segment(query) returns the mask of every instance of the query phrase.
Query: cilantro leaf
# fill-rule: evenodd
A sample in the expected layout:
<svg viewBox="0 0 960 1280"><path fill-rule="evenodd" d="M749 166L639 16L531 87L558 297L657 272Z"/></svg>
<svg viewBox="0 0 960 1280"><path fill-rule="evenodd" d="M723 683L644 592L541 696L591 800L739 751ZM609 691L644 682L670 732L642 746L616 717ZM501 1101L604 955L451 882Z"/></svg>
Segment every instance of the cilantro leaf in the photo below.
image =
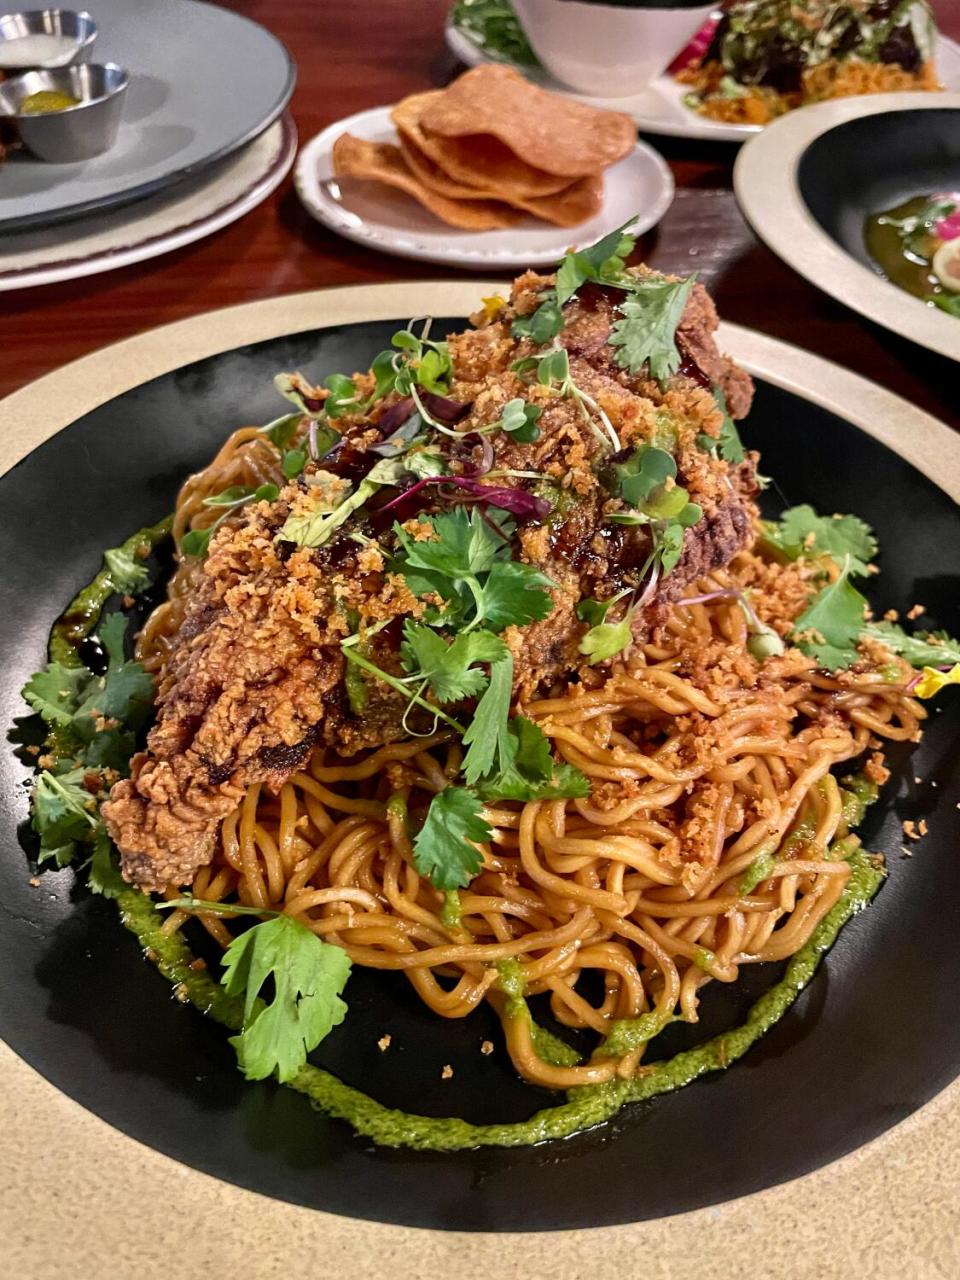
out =
<svg viewBox="0 0 960 1280"><path fill-rule="evenodd" d="M617 349L615 357L618 364L635 375L648 365L650 376L662 383L679 368L681 358L674 338L695 279L691 278L674 282L663 279L638 279L631 287L630 294L620 304L621 317L613 326L609 342Z"/></svg>
<svg viewBox="0 0 960 1280"><path fill-rule="evenodd" d="M79 842L85 841L99 825L95 810L94 798L84 785L85 770L81 768L57 775L45 769L38 776L33 790L32 828L40 837L40 863L52 860L61 868L73 860Z"/></svg>
<svg viewBox="0 0 960 1280"><path fill-rule="evenodd" d="M141 727L149 716L153 701L154 686L152 678L139 662L124 660L123 640L127 627L127 619L121 614L113 614L102 623L98 633L108 655L109 665L104 677L89 676L89 682L74 719L75 726L79 718L101 716L119 721L126 729L135 730Z"/></svg>
<svg viewBox="0 0 960 1280"><path fill-rule="evenodd" d="M402 650L405 669L413 672L427 680L434 695L442 702L458 701L480 694L487 684L487 672L473 664L480 662L497 662L509 654L503 641L484 630L460 633L449 643L430 627L409 620L405 623Z"/></svg>
<svg viewBox="0 0 960 1280"><path fill-rule="evenodd" d="M944 666L960 662L960 641L954 639L943 631L930 632L926 631L909 634L896 624L882 621L865 624L860 631L863 637L882 642L889 649L915 667Z"/></svg>
<svg viewBox="0 0 960 1280"><path fill-rule="evenodd" d="M228 994L245 998L241 1035L231 1038L241 1070L248 1079L265 1079L275 1072L282 1083L291 1080L306 1060L307 1055L345 1016L348 1006L339 998L352 968L344 949L324 942L291 916L280 915L235 937L224 953L223 985ZM264 1007L259 995L268 979L273 979L274 1000Z"/></svg>
<svg viewBox="0 0 960 1280"><path fill-rule="evenodd" d="M496 562L486 576L482 585L482 618L486 625L499 632L509 625L522 625L546 618L553 609L553 600L550 592L553 582L532 566L522 562L502 560Z"/></svg>
<svg viewBox="0 0 960 1280"><path fill-rule="evenodd" d="M745 451L736 426L728 410L726 398L722 389L718 386L714 386L713 393L716 402L723 416L719 435L716 440L711 440L711 444L717 448L720 458L734 465L744 462Z"/></svg>
<svg viewBox="0 0 960 1280"><path fill-rule="evenodd" d="M586 796L590 794L590 781L578 769L568 764L556 764L552 757L549 741L537 724L522 716L517 716L509 721L508 731L517 746L511 764L499 773L483 779L476 789L482 800L509 800L524 801Z"/></svg>
<svg viewBox="0 0 960 1280"><path fill-rule="evenodd" d="M468 748L463 761L463 772L468 784L476 783L481 777L493 770L502 771L509 767L516 752L516 745L507 728L512 697L513 673L513 660L509 650L506 655L491 665L489 683L478 703L472 720L463 737L463 742Z"/></svg>
<svg viewBox="0 0 960 1280"><path fill-rule="evenodd" d="M555 295L552 290L544 302L531 314L515 318L511 327L511 335L516 339L529 338L535 345L544 345L561 332L564 323L562 311Z"/></svg>
<svg viewBox="0 0 960 1280"><path fill-rule="evenodd" d="M633 642L630 611L620 622L611 623L601 622L595 625L583 636L577 650L589 659L591 665L600 662L621 652Z"/></svg>
<svg viewBox="0 0 960 1280"><path fill-rule="evenodd" d="M929 299L939 308L948 314L955 317L960 318L960 294L948 294L941 293L931 295Z"/></svg>
<svg viewBox="0 0 960 1280"><path fill-rule="evenodd" d="M493 833L482 815L482 803L471 789L449 786L432 799L423 827L413 841L413 858L417 870L431 881L436 888L445 890L466 887L483 865L483 855L472 844L488 841Z"/></svg>
<svg viewBox="0 0 960 1280"><path fill-rule="evenodd" d="M119 594L135 594L148 584L149 576L147 569L132 553L121 546L104 551L104 565L110 578L112 589Z"/></svg>
<svg viewBox="0 0 960 1280"><path fill-rule="evenodd" d="M850 572L855 575L867 575L870 560L877 555L878 544L871 528L856 515L819 516L808 503L785 510L778 522L765 522L764 527L764 538L790 559L796 559L800 556L828 556L840 563L845 557L849 558Z"/></svg>
<svg viewBox="0 0 960 1280"><path fill-rule="evenodd" d="M815 657L824 669L835 670L851 665L857 658L856 643L863 630L866 599L850 584L851 564L847 556L838 578L821 590L794 624L792 639L802 651Z"/></svg>
<svg viewBox="0 0 960 1280"><path fill-rule="evenodd" d="M126 886L121 875L113 844L105 830L101 830L97 834L88 873L88 886L93 893L115 899Z"/></svg>
<svg viewBox="0 0 960 1280"><path fill-rule="evenodd" d="M488 571L496 559L508 549L507 541L513 532L513 523L491 512L489 518L496 525L493 530L477 509L468 512L460 506L451 512L420 519L420 523L431 528L435 537L431 540L415 539L398 524L394 524L394 532L405 554L404 573L408 567L425 570L456 580L465 580Z"/></svg>
<svg viewBox="0 0 960 1280"><path fill-rule="evenodd" d="M561 306L574 296L582 285L590 282L613 283L623 274L626 259L635 247L635 237L624 234L636 219L635 215L621 227L608 234L591 246L567 254L561 263L556 276L556 296Z"/></svg>
<svg viewBox="0 0 960 1280"><path fill-rule="evenodd" d="M66 726L70 724L77 709L81 692L90 679L90 672L84 667L66 667L54 661L32 676L22 690L22 695L33 711L40 715L47 724Z"/></svg>

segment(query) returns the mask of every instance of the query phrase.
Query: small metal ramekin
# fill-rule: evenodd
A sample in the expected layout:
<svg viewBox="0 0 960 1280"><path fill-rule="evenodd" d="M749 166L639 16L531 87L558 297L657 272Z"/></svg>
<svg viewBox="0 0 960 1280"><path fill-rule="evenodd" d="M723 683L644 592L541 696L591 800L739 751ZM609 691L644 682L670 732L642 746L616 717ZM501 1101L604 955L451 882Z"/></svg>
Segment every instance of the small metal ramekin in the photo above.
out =
<svg viewBox="0 0 960 1280"><path fill-rule="evenodd" d="M74 51L66 61L36 63L36 68L53 69L89 61L98 31L97 24L88 12L63 9L42 9L22 12L7 13L0 16L0 70L12 73L33 69L22 64L12 65L4 59L5 47L26 36L37 35L63 36L74 44Z"/></svg>
<svg viewBox="0 0 960 1280"><path fill-rule="evenodd" d="M39 159L56 163L69 163L91 158L109 149L116 141L129 79L127 71L114 64L82 64L56 70L33 70L0 83L0 113L15 120L22 141ZM54 91L66 94L78 100L77 105L57 111L35 114L21 113L20 106L24 99L39 91Z"/></svg>

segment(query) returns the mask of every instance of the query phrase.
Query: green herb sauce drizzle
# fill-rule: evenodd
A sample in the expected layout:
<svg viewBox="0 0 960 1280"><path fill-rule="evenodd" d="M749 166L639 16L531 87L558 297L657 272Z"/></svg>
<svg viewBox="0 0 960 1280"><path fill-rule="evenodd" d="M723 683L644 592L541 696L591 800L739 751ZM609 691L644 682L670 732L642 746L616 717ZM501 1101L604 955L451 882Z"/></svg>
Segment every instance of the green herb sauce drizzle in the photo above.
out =
<svg viewBox="0 0 960 1280"><path fill-rule="evenodd" d="M70 666L82 665L75 646L87 637L98 623L104 605L117 588L108 568L104 566L89 585L78 593L53 627L49 644L49 659ZM150 552L169 535L174 520L171 514L155 525L140 530L122 543L118 550L140 558Z"/></svg>
<svg viewBox="0 0 960 1280"><path fill-rule="evenodd" d="M713 1071L723 1070L745 1054L786 1012L812 979L824 954L831 947L843 925L870 902L885 877L879 859L858 850L850 856L851 875L840 898L803 947L788 961L784 977L753 1005L744 1024L668 1060L653 1064L645 1073L634 1078L571 1090L565 1103L537 1112L525 1122L480 1126L455 1118L432 1118L389 1109L325 1071L308 1063L289 1084L325 1113L349 1123L359 1133L380 1145L447 1152L484 1146L522 1146L570 1136L608 1121L628 1103L645 1101L680 1088ZM176 987L176 995L231 1030L238 1030L242 1019L242 1002L227 995L206 970L192 970L193 956L182 935L162 933L163 918L148 896L129 887L117 899L124 925L134 933L150 959ZM509 1000L523 1000L519 994L510 993Z"/></svg>

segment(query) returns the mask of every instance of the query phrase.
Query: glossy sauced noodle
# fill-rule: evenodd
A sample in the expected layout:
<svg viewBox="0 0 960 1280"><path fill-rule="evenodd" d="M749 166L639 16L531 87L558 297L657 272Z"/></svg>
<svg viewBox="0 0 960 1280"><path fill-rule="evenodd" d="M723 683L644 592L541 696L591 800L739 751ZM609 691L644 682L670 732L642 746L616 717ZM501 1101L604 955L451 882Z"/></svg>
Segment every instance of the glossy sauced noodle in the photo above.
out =
<svg viewBox="0 0 960 1280"><path fill-rule="evenodd" d="M881 739L914 739L924 712L918 703L874 670L825 675L795 651L765 664L762 679L748 654L745 616L735 601L723 599L673 607L631 659L521 707L549 738L558 756L581 769L594 785L589 799L489 804L484 814L493 831L481 873L460 893L442 896L412 866L409 817L420 818L430 798L458 774L462 748L453 733L401 742L347 761L319 751L274 797L255 785L223 824L214 860L192 883L196 898L285 910L325 939L344 947L355 964L403 971L427 1005L442 1017L463 1017L486 999L500 1014L511 1059L526 1079L557 1090L633 1075L648 1037L673 1017L695 1021L699 989L712 980L734 982L742 964L785 959L800 948L840 896L851 872L843 856L854 847L833 767L861 756ZM177 507L177 536L206 513L201 497L237 483L258 484L272 477L270 459L249 430L235 433L206 472L187 482ZM528 995L546 993L558 1023L599 1033L598 1051L581 1065L561 1065L538 1054L534 1030L522 1004L510 998L508 977ZM140 640L140 657L159 677L198 567L186 560L172 580L170 601L155 611ZM709 594L755 575L758 557L749 551L689 590L690 597ZM231 938L229 922L206 913L199 919L222 944ZM632 1040L614 1024L646 1014ZM164 927L177 930L188 917L175 910Z"/></svg>

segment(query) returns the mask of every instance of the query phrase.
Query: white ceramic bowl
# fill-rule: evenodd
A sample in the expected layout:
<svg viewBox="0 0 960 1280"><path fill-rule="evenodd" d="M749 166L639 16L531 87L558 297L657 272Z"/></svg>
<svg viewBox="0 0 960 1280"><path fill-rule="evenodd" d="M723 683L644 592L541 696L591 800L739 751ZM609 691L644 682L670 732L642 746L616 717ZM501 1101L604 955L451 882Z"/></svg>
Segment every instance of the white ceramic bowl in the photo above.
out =
<svg viewBox="0 0 960 1280"><path fill-rule="evenodd" d="M553 76L581 92L608 98L635 95L660 75L711 14L716 2L692 7L632 7L566 0L513 0L516 13L538 58Z"/></svg>

